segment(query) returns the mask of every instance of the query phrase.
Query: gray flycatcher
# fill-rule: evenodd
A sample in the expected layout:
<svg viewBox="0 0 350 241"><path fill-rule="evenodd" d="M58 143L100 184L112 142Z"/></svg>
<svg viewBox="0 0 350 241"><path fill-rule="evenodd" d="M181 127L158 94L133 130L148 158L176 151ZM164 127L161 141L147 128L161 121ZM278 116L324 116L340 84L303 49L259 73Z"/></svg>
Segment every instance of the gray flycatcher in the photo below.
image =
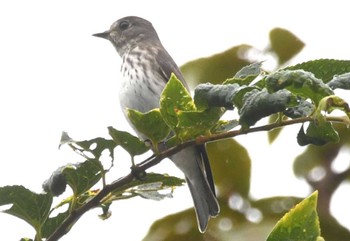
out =
<svg viewBox="0 0 350 241"><path fill-rule="evenodd" d="M180 70L172 58L165 49L161 43L155 30L150 22L139 17L130 16L118 20L112 24L109 30L101 33L94 34L93 36L104 38L109 40L113 45L122 59L121 74L122 75L119 96L120 104L126 116L126 108L137 110L141 112L146 112L159 107L160 96L164 88L172 73L176 75L188 90L188 87ZM213 180L207 155L203 145L196 147L189 147L169 157L184 174L192 196L197 216L198 225L201 232L205 232L210 217L214 217L218 215L220 209L216 198ZM139 137L143 139L148 139L141 133L134 128Z"/></svg>

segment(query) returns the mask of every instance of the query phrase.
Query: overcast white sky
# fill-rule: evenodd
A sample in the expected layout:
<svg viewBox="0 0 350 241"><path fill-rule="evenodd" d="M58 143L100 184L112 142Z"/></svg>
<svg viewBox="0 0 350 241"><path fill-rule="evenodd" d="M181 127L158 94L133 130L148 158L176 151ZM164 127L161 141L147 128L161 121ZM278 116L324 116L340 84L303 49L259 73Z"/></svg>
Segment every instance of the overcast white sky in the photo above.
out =
<svg viewBox="0 0 350 241"><path fill-rule="evenodd" d="M73 138L82 139L106 135L106 127L110 125L123 128L123 119L118 108L117 91L117 79L120 61L115 51L108 42L91 36L91 34L107 30L116 19L129 15L140 16L152 21L163 43L175 60L180 65L196 58L211 55L243 42L263 49L268 42L268 31L275 27L282 27L290 30L306 43L304 51L293 62L322 58L350 59L348 26L349 22L349 8L345 1L300 1L259 1L146 1L138 0L110 1L64 0L58 1L36 0L0 1L0 104L1 108L0 137L2 172L0 179L0 186L21 184L40 193L42 182L58 167L68 162L76 161L67 149L57 150L61 131L68 131ZM123 240L139 240L144 236L153 220L173 211L189 207L193 204L186 187L175 191L175 198L158 203L142 200L123 202L115 206L112 218L102 222L96 216L97 211L91 212L84 217L63 240L101 239L110 240L111 232L128 238ZM253 159L260 159L254 163L252 189L254 197L261 197L275 194L304 196L308 194L308 189L293 178L291 167L292 160L280 160L275 150L283 148L283 143L276 144L271 148L261 142L259 151L254 146L254 152L248 147ZM2 240L17 240L24 235L33 236L31 228L23 222L4 214L0 214L0 223L6 223L6 228L2 228ZM287 191L277 187L262 190L254 184L263 182L263 186L275 186L277 178L290 178L292 187ZM260 179L259 171L268 164L282 171L269 178ZM266 139L265 134L258 136L254 134L253 138ZM244 143L249 143L248 136L239 139ZM137 232L129 233L132 226L136 227ZM165 167L162 172L173 173ZM294 142L295 150L301 150ZM286 141L295 141L294 137L290 138ZM350 221L344 219L349 228Z"/></svg>

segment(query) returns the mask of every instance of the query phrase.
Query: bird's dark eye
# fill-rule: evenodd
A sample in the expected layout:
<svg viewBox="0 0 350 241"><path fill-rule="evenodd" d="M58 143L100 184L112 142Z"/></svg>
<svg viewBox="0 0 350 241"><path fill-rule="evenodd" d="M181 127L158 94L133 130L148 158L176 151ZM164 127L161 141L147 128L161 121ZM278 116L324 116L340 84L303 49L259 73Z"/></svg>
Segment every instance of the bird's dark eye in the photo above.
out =
<svg viewBox="0 0 350 241"><path fill-rule="evenodd" d="M130 25L131 24L127 21L123 21L119 23L119 27L122 31L123 30L127 29Z"/></svg>

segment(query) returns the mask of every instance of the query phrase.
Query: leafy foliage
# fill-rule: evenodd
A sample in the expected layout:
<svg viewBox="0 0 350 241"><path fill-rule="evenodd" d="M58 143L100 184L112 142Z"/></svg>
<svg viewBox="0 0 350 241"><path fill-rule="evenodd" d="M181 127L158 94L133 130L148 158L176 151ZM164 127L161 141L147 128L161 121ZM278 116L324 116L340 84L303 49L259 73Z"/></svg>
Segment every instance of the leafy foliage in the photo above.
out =
<svg viewBox="0 0 350 241"><path fill-rule="evenodd" d="M185 77L197 86L192 97L176 76L172 75L161 95L159 108L143 113L133 110L128 110L129 119L140 135L151 142L152 146L127 132L108 127L109 138L96 137L90 140L76 141L63 132L60 146L67 145L84 158L83 162L65 165L57 169L42 185L47 194L37 194L21 186L0 187L0 205L11 205L4 212L24 220L36 230L35 240L56 240L68 232L83 214L93 208L102 208L101 219L111 216L110 207L116 201L139 197L154 200L161 200L172 196L174 188L185 184L183 179L162 174L144 172L150 167L157 164L164 158L189 145L206 143L206 148L211 161L222 214L212 222L206 234L212 239L229 240L236 238L242 240L260 240L268 235L268 241L281 240L321 240L320 227L329 241L331 230L337 230L343 241L350 237L349 232L344 231L340 225L325 222L332 217L329 211L330 197L325 197L324 193L333 193L343 180L350 178L350 171L346 170L338 176L331 169L331 163L344 145L349 145L349 136L347 127L350 123L350 110L346 101L336 94L335 89L350 90L350 61L322 59L310 61L268 73L262 69L263 62L250 60L246 57L254 48L248 45L239 45L219 54L191 62L182 67ZM294 170L297 176L303 177L320 195L316 192L304 200L294 197L274 197L252 201L250 193L251 161L247 150L231 137L258 131L274 130L299 122L303 126L296 135L299 145L308 145L307 149L295 161ZM188 210L162 219L154 224L145 240L195 240L204 239L197 229L193 211ZM305 46L296 36L284 29L274 29L270 34L271 45L269 51L277 56L279 64L285 64ZM108 184L106 177L114 166L115 153L118 146L130 153L131 161L131 173ZM57 206L52 206L53 196L60 196L68 187L72 190L72 195L64 199ZM151 149L156 154L135 165L134 157L145 153ZM320 181L312 175L316 167L323 169L327 175ZM270 117L270 124L255 127L266 117ZM60 207L67 207L65 211L52 215ZM111 165L102 160L107 152ZM321 201L322 209L316 210L318 197ZM335 109L345 116L331 115ZM276 131L271 139L276 140L280 132ZM251 232L252 228L260 232Z"/></svg>

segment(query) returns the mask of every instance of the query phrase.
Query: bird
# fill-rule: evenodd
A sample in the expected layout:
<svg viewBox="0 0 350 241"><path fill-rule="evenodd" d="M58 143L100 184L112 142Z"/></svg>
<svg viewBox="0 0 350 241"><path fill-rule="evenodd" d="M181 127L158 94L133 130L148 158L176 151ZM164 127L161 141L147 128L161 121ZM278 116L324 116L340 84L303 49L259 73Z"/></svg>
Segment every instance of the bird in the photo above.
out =
<svg viewBox="0 0 350 241"><path fill-rule="evenodd" d="M174 74L182 83L189 92L189 89L183 75L173 59L169 54L162 44L155 29L150 21L136 16L128 16L115 21L107 31L93 34L93 36L109 40L112 44L122 59L122 63L120 69L121 76L120 80L119 99L121 107L127 120L127 109L133 109L142 112L146 112L159 107L160 97L163 90L171 75ZM216 197L214 184L208 157L204 145L188 147L169 157L175 165L183 172L193 200L199 230L202 234L206 231L210 217L215 217L219 214L220 208ZM129 122L140 138L145 140L148 138L137 131L130 121Z"/></svg>

